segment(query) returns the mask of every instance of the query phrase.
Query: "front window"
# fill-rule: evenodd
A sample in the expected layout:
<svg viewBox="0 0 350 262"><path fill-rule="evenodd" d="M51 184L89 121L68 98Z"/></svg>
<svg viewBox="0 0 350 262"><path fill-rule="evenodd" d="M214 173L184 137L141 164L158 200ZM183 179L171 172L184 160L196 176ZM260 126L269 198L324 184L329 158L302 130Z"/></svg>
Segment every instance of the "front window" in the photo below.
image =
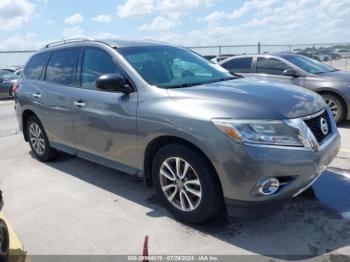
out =
<svg viewBox="0 0 350 262"><path fill-rule="evenodd" d="M119 48L118 50L149 84L164 88L170 88L185 87L233 79L232 75L224 69L210 62L198 55L183 48L154 46L147 46L145 47L131 47Z"/></svg>
<svg viewBox="0 0 350 262"><path fill-rule="evenodd" d="M321 63L317 61L304 56L298 55L291 56L290 54L290 56L286 56L283 58L292 63L303 70L308 73L315 74L320 74L335 71L337 70L325 64Z"/></svg>
<svg viewBox="0 0 350 262"><path fill-rule="evenodd" d="M84 57L82 65L81 80L81 88L95 90L97 89L96 85L96 81L101 75L108 74L117 73L121 74L121 73L113 59L109 54L101 50L94 48L87 48L84 53Z"/></svg>
<svg viewBox="0 0 350 262"><path fill-rule="evenodd" d="M279 60L275 58L262 57L258 57L256 64L256 72L262 74L281 75L283 75L283 72L287 69L292 69L291 67Z"/></svg>

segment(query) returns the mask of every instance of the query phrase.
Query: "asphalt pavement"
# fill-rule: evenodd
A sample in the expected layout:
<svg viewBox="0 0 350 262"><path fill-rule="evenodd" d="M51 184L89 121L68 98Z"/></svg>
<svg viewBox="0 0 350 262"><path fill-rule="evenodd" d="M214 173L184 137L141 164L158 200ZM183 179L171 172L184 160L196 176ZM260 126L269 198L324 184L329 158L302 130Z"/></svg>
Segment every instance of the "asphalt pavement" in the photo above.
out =
<svg viewBox="0 0 350 262"><path fill-rule="evenodd" d="M55 162L47 163L38 162L32 155L28 144L23 141L22 134L18 132L11 101L0 102L0 187L4 192L5 205L4 212L25 249L29 255L134 254L142 255L145 237L148 236L148 254L168 254L253 255L265 256L272 259L284 258L296 260L307 257L312 258L332 254L350 254L350 121L338 127L342 140L341 152L326 171L306 193L291 200L265 216L247 219L229 218L223 211L211 221L201 225L187 225L176 221L158 201L151 188L145 188L143 181L138 178L122 174L115 170L62 153Z"/></svg>

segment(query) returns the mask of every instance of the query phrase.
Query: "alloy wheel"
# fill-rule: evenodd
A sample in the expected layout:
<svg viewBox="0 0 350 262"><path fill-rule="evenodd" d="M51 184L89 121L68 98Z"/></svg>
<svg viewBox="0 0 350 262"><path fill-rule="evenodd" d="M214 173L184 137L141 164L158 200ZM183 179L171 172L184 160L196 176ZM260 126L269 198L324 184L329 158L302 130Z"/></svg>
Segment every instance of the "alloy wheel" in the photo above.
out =
<svg viewBox="0 0 350 262"><path fill-rule="evenodd" d="M43 133L40 127L37 123L32 123L29 128L29 134L30 142L33 148L37 154L42 155L44 154L45 150L45 142Z"/></svg>
<svg viewBox="0 0 350 262"><path fill-rule="evenodd" d="M194 169L188 162L181 158L177 157L170 157L163 162L160 168L160 182L161 188L168 201L174 206L178 209L182 211L192 211L196 209L199 205L201 201L202 197L202 191L201 184L199 178Z"/></svg>
<svg viewBox="0 0 350 262"><path fill-rule="evenodd" d="M337 117L339 113L339 109L337 103L333 100L327 97L328 98L325 98L326 103L330 109L335 119L337 119Z"/></svg>

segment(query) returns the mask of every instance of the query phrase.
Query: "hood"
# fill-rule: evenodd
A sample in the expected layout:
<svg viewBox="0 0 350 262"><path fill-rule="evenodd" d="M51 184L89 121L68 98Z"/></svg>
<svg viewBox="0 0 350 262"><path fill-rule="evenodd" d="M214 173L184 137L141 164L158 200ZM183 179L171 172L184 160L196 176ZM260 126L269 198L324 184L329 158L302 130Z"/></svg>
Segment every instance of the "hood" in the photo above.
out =
<svg viewBox="0 0 350 262"><path fill-rule="evenodd" d="M320 76L322 78L324 78L335 81L350 82L350 74L349 72L339 71L332 71L334 72L330 72L319 74L317 75Z"/></svg>
<svg viewBox="0 0 350 262"><path fill-rule="evenodd" d="M176 102L185 105L180 108L188 114L192 113L205 118L215 118L254 119L287 119L300 117L310 115L323 109L325 104L321 96L315 93L293 85L289 85L264 81L259 81L247 78L243 78L233 80L202 85L184 88L168 89L168 96Z"/></svg>

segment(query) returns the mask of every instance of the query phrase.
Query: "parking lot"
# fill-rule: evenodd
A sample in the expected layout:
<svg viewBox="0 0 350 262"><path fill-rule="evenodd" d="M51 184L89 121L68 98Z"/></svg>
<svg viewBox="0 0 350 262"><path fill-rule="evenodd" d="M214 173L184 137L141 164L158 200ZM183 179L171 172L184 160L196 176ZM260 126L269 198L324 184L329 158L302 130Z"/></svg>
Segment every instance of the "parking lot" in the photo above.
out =
<svg viewBox="0 0 350 262"><path fill-rule="evenodd" d="M350 122L346 122L339 127L342 139L342 148L338 156L310 190L263 217L244 219L228 218L223 212L211 221L201 225L186 225L175 221L156 199L151 188L146 188L141 179L121 174L114 170L62 153L56 161L48 163L41 163L34 158L17 127L12 101L0 101L0 163L1 167L0 187L4 192L5 205L4 212L29 255L62 254L142 254L145 236L149 237L148 242L149 254L227 254L240 255L255 254L275 258L293 259L312 258L323 255L342 254L350 255Z"/></svg>

